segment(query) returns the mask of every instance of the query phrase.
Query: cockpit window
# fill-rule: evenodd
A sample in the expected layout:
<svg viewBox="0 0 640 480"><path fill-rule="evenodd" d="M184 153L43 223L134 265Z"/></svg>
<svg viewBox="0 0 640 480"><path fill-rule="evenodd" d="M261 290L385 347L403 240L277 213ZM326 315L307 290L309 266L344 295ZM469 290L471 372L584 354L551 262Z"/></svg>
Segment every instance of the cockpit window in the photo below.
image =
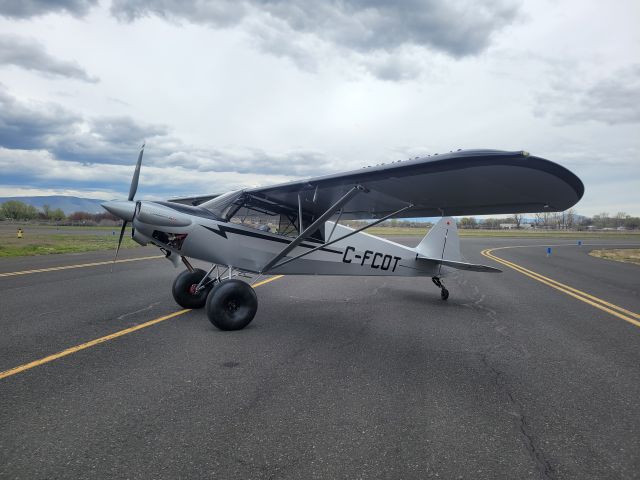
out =
<svg viewBox="0 0 640 480"><path fill-rule="evenodd" d="M233 214L233 210L240 206L240 204L244 191L242 190L228 192L200 205L200 207L204 208L210 211L219 218L228 219L228 216Z"/></svg>
<svg viewBox="0 0 640 480"><path fill-rule="evenodd" d="M236 223L262 231L288 236L296 236L298 232L296 223L297 219L295 215L287 214L274 211L261 205L257 205L245 204L234 213L230 220L232 223Z"/></svg>
<svg viewBox="0 0 640 480"><path fill-rule="evenodd" d="M298 213L297 209L263 198L259 198L246 193L241 190L226 193L204 203L200 206L210 211L219 218L248 227L263 231L290 237L296 237L299 233ZM319 229L313 236L321 240L322 236ZM305 223L311 223L311 218L305 218Z"/></svg>

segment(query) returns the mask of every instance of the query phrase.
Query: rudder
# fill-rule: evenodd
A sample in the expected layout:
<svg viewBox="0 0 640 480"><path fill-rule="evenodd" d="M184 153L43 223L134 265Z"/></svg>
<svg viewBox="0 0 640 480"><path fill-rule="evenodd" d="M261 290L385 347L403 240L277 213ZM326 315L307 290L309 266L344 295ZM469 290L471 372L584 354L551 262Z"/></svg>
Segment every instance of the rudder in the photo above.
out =
<svg viewBox="0 0 640 480"><path fill-rule="evenodd" d="M422 240L414 249L422 257L437 260L446 260L456 262L461 262L460 243L457 231L456 221L451 217L442 217L429 231Z"/></svg>

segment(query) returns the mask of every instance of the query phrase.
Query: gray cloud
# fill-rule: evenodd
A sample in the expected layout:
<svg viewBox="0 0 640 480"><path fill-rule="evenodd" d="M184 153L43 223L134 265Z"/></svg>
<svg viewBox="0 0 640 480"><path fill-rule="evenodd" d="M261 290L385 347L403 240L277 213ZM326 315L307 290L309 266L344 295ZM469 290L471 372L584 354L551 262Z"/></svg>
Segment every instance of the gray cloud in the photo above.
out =
<svg viewBox="0 0 640 480"><path fill-rule="evenodd" d="M304 0L287 1L281 0L264 0L253 3L275 17L284 20L294 31L312 33L345 47L361 52L380 50L393 50L404 45L414 45L433 48L455 57L475 54L485 49L489 42L491 34L514 20L518 10L511 4L499 1L486 2L480 7L477 2L428 0L402 0L394 1L370 0L358 0L323 2L308 2Z"/></svg>
<svg viewBox="0 0 640 480"><path fill-rule="evenodd" d="M54 137L67 134L70 130L74 129L80 120L80 118L55 105L47 104L30 105L18 102L0 84L0 146L15 149L37 149L42 148Z"/></svg>
<svg viewBox="0 0 640 480"><path fill-rule="evenodd" d="M87 162L110 163L131 163L130 152L136 150L144 139L166 136L167 132L165 126L141 125L126 117L86 119L55 104L47 103L31 103L19 101L0 85L0 147L30 150L47 150L61 159Z"/></svg>
<svg viewBox="0 0 640 480"><path fill-rule="evenodd" d="M112 0L111 13L119 19L130 21L143 17L154 15L166 18L173 18L184 19L196 23L203 23L218 27L232 26L240 22L246 15L249 2L241 0L217 0L205 2L198 0L188 0L184 1L178 0Z"/></svg>
<svg viewBox="0 0 640 480"><path fill-rule="evenodd" d="M101 117L82 121L82 128L77 128L65 134L50 136L44 147L60 159L80 162L118 164L130 164L134 161L133 157L143 141L147 140L153 142L164 143L167 138L168 131L166 127L158 125L143 125L139 124L129 117Z"/></svg>
<svg viewBox="0 0 640 480"><path fill-rule="evenodd" d="M258 0L202 2L198 0L114 0L111 8L112 14L121 19L131 21L144 16L155 15L165 18L209 25L217 28L234 26L243 23L261 49L275 55L288 57L304 69L315 67L318 41L349 53L367 56L383 53L396 53L405 47L411 47L440 52L456 58L477 54L487 49L493 34L514 21L518 15L518 6L511 0L496 0L480 3L471 1L415 0L384 1L380 0L335 0L323 2L311 2L304 0ZM384 79L402 79L415 74L415 68L404 62L383 64L365 59L362 63L371 73Z"/></svg>
<svg viewBox="0 0 640 480"><path fill-rule="evenodd" d="M582 84L577 80L567 76L560 80L554 81L551 91L538 95L535 113L541 116L549 115L560 124L571 124L592 121L596 121L612 125L634 123L640 122L640 64L635 65L618 71L612 75L588 84Z"/></svg>
<svg viewBox="0 0 640 480"><path fill-rule="evenodd" d="M182 146L169 154L164 147L166 155L156 160L155 164L159 166L179 165L185 168L204 173L227 172L236 172L242 174L286 175L295 177L319 175L337 170L336 163L320 152L308 151L292 151L281 154L270 154L258 149L235 149L231 150L209 149L195 149Z"/></svg>
<svg viewBox="0 0 640 480"><path fill-rule="evenodd" d="M142 139L168 135L168 128L158 125L151 125L141 126L128 117L103 117L90 121L92 131L106 142L116 143L117 142L128 145L137 143Z"/></svg>
<svg viewBox="0 0 640 480"><path fill-rule="evenodd" d="M419 77L424 67L425 62L416 55L415 52L404 52L402 48L393 53L383 52L376 54L367 56L362 62L365 66L373 75L382 80L393 81L399 81L410 80Z"/></svg>
<svg viewBox="0 0 640 480"><path fill-rule="evenodd" d="M7 17L18 18L27 18L51 13L64 12L69 13L75 16L81 16L86 14L90 8L98 3L98 0L0 0L0 15Z"/></svg>
<svg viewBox="0 0 640 480"><path fill-rule="evenodd" d="M262 174L296 176L311 176L335 170L336 164L321 153L309 151L295 151L278 154L269 154L257 149L242 148L225 150L212 148L201 148L185 144L171 135L167 127L159 125L143 125L128 117L102 117L86 119L54 104L30 103L18 101L0 85L0 147L24 150L43 150L49 152L55 159L86 164L130 165L134 163L136 153L141 143L146 140L148 145L146 164L161 167L179 167L201 173L234 172L241 174Z"/></svg>
<svg viewBox="0 0 640 480"><path fill-rule="evenodd" d="M88 75L81 67L74 62L59 60L48 54L42 45L35 41L15 36L5 35L0 35L0 65L14 65L25 69L39 72L46 75L68 77L90 82L97 82L97 79Z"/></svg>

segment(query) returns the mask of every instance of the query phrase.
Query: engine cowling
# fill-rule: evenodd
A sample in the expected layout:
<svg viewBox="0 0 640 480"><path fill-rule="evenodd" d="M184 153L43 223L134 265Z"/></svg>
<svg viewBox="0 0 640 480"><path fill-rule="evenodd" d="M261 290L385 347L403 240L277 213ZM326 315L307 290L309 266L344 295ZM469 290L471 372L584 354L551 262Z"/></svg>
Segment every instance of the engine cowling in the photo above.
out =
<svg viewBox="0 0 640 480"><path fill-rule="evenodd" d="M146 236L134 228L132 238L133 240L142 246L146 246L150 241L150 239Z"/></svg>
<svg viewBox="0 0 640 480"><path fill-rule="evenodd" d="M192 222L188 216L170 208L150 202L139 202L139 206L136 207L135 219L148 225L164 227L188 227Z"/></svg>

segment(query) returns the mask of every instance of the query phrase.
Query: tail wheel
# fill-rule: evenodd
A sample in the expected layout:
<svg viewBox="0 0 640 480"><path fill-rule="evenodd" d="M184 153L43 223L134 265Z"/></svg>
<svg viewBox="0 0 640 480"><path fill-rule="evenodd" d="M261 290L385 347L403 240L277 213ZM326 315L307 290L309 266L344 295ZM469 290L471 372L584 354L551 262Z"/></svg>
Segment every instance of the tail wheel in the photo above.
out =
<svg viewBox="0 0 640 480"><path fill-rule="evenodd" d="M193 272L186 270L177 276L173 284L172 291L175 301L184 308L195 309L204 308L211 286L205 287L196 293L196 287L206 274L205 270L195 269Z"/></svg>
<svg viewBox="0 0 640 480"><path fill-rule="evenodd" d="M247 326L253 319L257 311L257 297L253 288L246 283L238 279L228 279L223 281L214 287L209 294L206 304L206 312L209 319L214 326L221 330L229 331L234 330L239 330Z"/></svg>

